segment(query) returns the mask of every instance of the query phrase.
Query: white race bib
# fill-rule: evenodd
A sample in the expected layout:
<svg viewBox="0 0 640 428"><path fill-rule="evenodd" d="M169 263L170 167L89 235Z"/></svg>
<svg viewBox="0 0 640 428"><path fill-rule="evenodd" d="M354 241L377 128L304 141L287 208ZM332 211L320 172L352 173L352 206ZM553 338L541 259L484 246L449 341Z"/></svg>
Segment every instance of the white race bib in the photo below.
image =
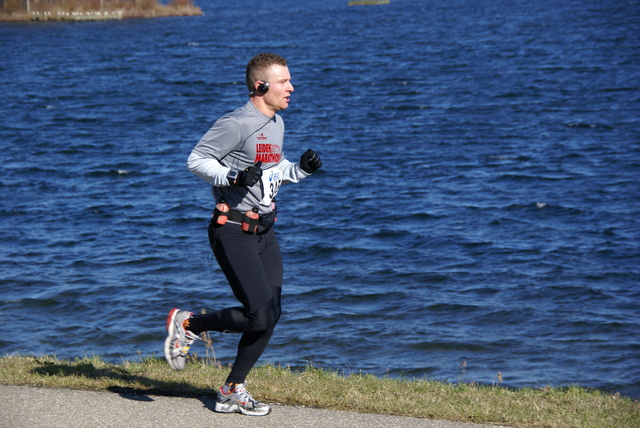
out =
<svg viewBox="0 0 640 428"><path fill-rule="evenodd" d="M283 180L283 172L276 166L263 171L262 175L263 197L259 204L265 206L270 206L271 202L275 199Z"/></svg>

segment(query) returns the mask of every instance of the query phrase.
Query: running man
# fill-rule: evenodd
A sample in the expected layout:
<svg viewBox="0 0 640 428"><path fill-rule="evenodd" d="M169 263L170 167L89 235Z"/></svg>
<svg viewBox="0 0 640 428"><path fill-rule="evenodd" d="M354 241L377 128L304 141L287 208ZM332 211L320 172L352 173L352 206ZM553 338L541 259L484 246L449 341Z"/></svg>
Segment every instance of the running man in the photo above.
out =
<svg viewBox="0 0 640 428"><path fill-rule="evenodd" d="M262 416L271 412L270 406L254 399L244 387L245 379L266 348L281 314L281 296L283 280L283 263L280 248L273 228L275 221L275 198L282 184L289 182L297 183L320 168L322 163L316 151L308 149L296 163L286 160L283 149L284 123L277 113L289 106L291 94L294 90L286 60L276 54L264 53L251 58L246 69L246 80L249 91L249 100L241 107L217 120L192 151L187 162L188 169L211 185L216 207L208 231L211 248L236 298L242 306L223 309L204 315L195 315L191 312L173 308L167 318L167 336L164 349L169 366L177 371L184 368L191 344L205 331L234 332L241 334L234 363L225 383L218 391L215 408L217 412Z"/></svg>

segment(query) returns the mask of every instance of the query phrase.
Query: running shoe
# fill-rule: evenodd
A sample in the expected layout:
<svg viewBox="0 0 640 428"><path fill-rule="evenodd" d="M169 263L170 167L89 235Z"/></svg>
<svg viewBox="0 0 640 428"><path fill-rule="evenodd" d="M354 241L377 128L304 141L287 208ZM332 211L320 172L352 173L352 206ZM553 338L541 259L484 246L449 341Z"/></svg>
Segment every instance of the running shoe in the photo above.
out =
<svg viewBox="0 0 640 428"><path fill-rule="evenodd" d="M164 346L165 357L170 367L175 370L180 370L184 369L191 344L200 337L183 328L183 322L191 317L193 313L175 308L169 312L166 323L166 326L168 334Z"/></svg>
<svg viewBox="0 0 640 428"><path fill-rule="evenodd" d="M225 413L240 413L244 415L255 416L261 416L268 415L271 411L271 407L267 404L256 401L246 389L243 384L237 384L231 392L226 386L221 387L217 394L215 409L216 412Z"/></svg>

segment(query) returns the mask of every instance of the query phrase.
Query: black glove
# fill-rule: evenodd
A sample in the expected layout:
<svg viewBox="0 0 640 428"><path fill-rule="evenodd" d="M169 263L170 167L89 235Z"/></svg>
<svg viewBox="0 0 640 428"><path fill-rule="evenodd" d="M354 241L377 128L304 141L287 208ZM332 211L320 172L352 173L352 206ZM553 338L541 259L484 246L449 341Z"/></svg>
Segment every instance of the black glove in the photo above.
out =
<svg viewBox="0 0 640 428"><path fill-rule="evenodd" d="M310 174L316 171L322 166L322 162L315 151L311 149L309 149L301 156L299 165L305 172Z"/></svg>
<svg viewBox="0 0 640 428"><path fill-rule="evenodd" d="M255 165L247 168L243 171L239 173L237 178L235 181L235 185L241 187L251 187L257 183L261 178L263 172L261 168L262 161L258 161Z"/></svg>

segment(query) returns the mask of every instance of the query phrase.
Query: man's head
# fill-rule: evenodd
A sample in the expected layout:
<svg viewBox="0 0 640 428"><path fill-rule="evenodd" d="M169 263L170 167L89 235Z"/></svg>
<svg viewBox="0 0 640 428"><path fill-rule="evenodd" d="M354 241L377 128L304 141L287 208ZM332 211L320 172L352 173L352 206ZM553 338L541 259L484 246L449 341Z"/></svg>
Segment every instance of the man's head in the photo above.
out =
<svg viewBox="0 0 640 428"><path fill-rule="evenodd" d="M253 101L257 108L266 114L271 115L278 111L288 107L289 99L290 94L294 89L290 81L290 74L288 69L286 60L282 57L278 55L269 53L261 53L252 58L247 65L246 74L246 82Z"/></svg>
<svg viewBox="0 0 640 428"><path fill-rule="evenodd" d="M270 53L261 53L252 58L247 65L246 72L246 82L250 93L256 91L255 82L260 81L266 81L269 68L275 65L286 67L287 65L286 59L278 55Z"/></svg>

